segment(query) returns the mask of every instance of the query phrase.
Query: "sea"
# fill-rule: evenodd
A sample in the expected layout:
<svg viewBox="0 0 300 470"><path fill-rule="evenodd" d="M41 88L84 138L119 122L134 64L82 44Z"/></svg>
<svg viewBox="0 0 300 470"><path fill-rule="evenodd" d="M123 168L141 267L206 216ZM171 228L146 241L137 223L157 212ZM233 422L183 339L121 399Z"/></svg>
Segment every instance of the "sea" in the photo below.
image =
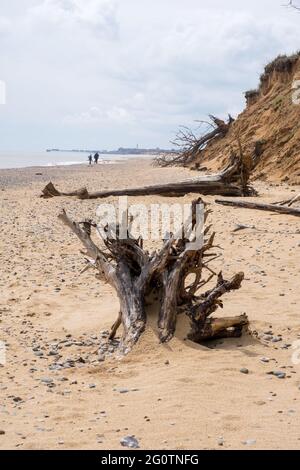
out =
<svg viewBox="0 0 300 470"><path fill-rule="evenodd" d="M90 153L78 152L52 152L42 151L24 152L0 151L0 169L24 168L27 167L48 167L69 165L88 164L88 157ZM121 162L131 158L152 158L148 155L131 155L109 154L100 154L99 164L111 164Z"/></svg>

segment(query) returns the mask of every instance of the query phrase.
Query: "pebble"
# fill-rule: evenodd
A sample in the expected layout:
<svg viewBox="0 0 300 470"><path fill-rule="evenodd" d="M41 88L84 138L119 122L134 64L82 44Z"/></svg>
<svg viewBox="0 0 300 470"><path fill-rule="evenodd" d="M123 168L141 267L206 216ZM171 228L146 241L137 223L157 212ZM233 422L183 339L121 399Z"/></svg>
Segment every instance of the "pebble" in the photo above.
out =
<svg viewBox="0 0 300 470"><path fill-rule="evenodd" d="M266 357L262 357L261 359L260 357L260 361L264 363L269 363L270 361L270 359Z"/></svg>
<svg viewBox="0 0 300 470"><path fill-rule="evenodd" d="M249 370L247 368L243 368L239 370L241 371L240 372L243 374L249 374Z"/></svg>
<svg viewBox="0 0 300 470"><path fill-rule="evenodd" d="M263 338L265 341L272 341L273 340L273 336L269 335L264 335Z"/></svg>
<svg viewBox="0 0 300 470"><path fill-rule="evenodd" d="M281 371L273 371L272 374L278 378L281 379L285 379L286 377L286 373L285 373Z"/></svg>
<svg viewBox="0 0 300 470"><path fill-rule="evenodd" d="M5 435L5 431L1 430L0 431L0 435Z"/></svg>
<svg viewBox="0 0 300 470"><path fill-rule="evenodd" d="M243 441L242 444L247 446L251 446L256 444L256 440L254 439L248 439L250 440Z"/></svg>
<svg viewBox="0 0 300 470"><path fill-rule="evenodd" d="M54 380L50 378L43 378L42 377L41 382L48 385L53 384Z"/></svg>
<svg viewBox="0 0 300 470"><path fill-rule="evenodd" d="M17 403L22 402L22 398L18 397L14 397L13 400L16 404Z"/></svg>
<svg viewBox="0 0 300 470"><path fill-rule="evenodd" d="M124 388L122 389L117 390L120 394L124 394L129 393L129 390Z"/></svg>
<svg viewBox="0 0 300 470"><path fill-rule="evenodd" d="M48 356L57 356L58 354L58 352L54 350L51 350L48 354Z"/></svg>
<svg viewBox="0 0 300 470"><path fill-rule="evenodd" d="M278 337L274 337L272 340L273 343L277 343L282 341L282 338Z"/></svg>
<svg viewBox="0 0 300 470"><path fill-rule="evenodd" d="M127 436L127 437L122 438L120 442L123 447L135 448L139 448L139 443L137 439L133 436Z"/></svg>

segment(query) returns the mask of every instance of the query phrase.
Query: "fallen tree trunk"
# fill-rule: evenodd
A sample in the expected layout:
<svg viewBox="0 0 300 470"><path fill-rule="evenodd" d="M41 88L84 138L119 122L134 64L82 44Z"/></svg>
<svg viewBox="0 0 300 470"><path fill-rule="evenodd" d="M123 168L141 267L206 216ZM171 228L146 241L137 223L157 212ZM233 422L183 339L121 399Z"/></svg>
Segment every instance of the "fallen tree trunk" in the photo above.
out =
<svg viewBox="0 0 300 470"><path fill-rule="evenodd" d="M290 207L282 206L274 204L269 204L240 201L217 200L216 200L215 202L222 205L227 206L239 207L243 208L260 210L267 211L296 216L300 216L300 209L294 209Z"/></svg>
<svg viewBox="0 0 300 470"><path fill-rule="evenodd" d="M244 328L249 324L246 315L232 318L210 318L218 308L223 306L221 298L225 293L239 289L244 278L244 273L238 273L229 281L224 280L221 272L218 276L217 284L206 291L199 292L216 275L209 265L217 256L213 253L215 233L209 235L210 226L204 230L204 242L199 249L191 250L188 243L191 241L171 235L169 239L164 241L161 249L151 254L143 248L143 239L133 239L127 231L127 239L118 238L119 226L116 234L110 227L106 228L106 237L102 236L103 249L96 245L92 239L92 229L96 226L89 221L78 223L71 221L64 210L58 217L80 240L85 247L90 266L97 270L97 278L106 281L116 290L120 303L120 312L111 332L111 339L115 336L120 325L123 325L123 336L120 348L123 354L127 354L138 340L144 331L147 323L146 297L154 293L160 300L160 308L157 315L158 334L160 342L168 342L175 334L178 314L187 314L192 325L188 338L196 343L222 337L240 337ZM191 220L192 228L196 229L195 209L204 209L201 199L193 202ZM193 280L189 279L190 274L194 276ZM205 221L208 215L206 211Z"/></svg>
<svg viewBox="0 0 300 470"><path fill-rule="evenodd" d="M59 196L76 196L81 199L92 199L105 198L111 196L120 196L124 195L131 196L159 195L178 196L193 193L205 195L238 196L255 195L254 189L249 186L250 169L247 161L242 157L232 156L231 160L226 168L218 174L199 177L195 179L174 183L170 183L145 187L113 190L109 190L91 193L85 188L68 193L58 191L51 182L43 189L41 197L48 198Z"/></svg>

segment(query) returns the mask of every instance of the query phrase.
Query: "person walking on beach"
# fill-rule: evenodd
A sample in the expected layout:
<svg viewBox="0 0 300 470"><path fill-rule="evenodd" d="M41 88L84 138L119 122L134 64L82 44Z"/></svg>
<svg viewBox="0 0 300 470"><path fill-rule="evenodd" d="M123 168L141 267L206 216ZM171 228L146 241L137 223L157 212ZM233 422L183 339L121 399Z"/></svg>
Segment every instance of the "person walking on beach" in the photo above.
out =
<svg viewBox="0 0 300 470"><path fill-rule="evenodd" d="M92 155L89 155L88 157L89 165L92 165Z"/></svg>
<svg viewBox="0 0 300 470"><path fill-rule="evenodd" d="M99 158L100 156L98 152L94 155L94 160L95 164L98 164Z"/></svg>

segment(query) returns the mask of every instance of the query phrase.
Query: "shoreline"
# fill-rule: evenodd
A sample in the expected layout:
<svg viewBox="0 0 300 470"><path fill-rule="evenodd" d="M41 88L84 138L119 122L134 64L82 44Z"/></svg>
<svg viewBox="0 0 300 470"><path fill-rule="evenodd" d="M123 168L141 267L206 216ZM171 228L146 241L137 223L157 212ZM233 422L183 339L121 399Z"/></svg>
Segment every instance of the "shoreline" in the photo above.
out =
<svg viewBox="0 0 300 470"><path fill-rule="evenodd" d="M98 164L89 165L88 162L84 163L78 163L63 165L48 165L44 166L38 165L13 168L4 168L0 169L0 189L16 186L22 186L31 185L40 182L42 184L51 180L56 181L60 181L63 179L78 175L81 173L86 176L86 184L88 185L91 179L100 175L104 172L110 171L109 169L115 168L118 174L119 168L123 168L128 165L133 168L137 165L144 165L152 167L152 159L129 158L125 158L120 160L112 160L105 162L98 162ZM79 181L76 185L83 186Z"/></svg>
<svg viewBox="0 0 300 470"><path fill-rule="evenodd" d="M52 161L49 158L47 162L41 163L40 161L36 163L32 162L27 164L18 161L29 157L26 155L25 157L18 152L10 154L5 152L0 152L0 170L8 170L34 168L60 167L65 166L88 165L88 157L84 160L68 160L68 158L71 154L71 152L67 154L61 155L59 159ZM127 155L113 154L109 155L105 154L100 154L100 158L97 165L103 165L119 163L126 162L127 160L138 159L145 160L149 159L151 160L155 158L155 156L146 154L142 155L129 154ZM12 157L15 162L14 166L2 166L2 161L9 161ZM35 153L37 158L41 159L47 157L45 156L49 154L38 153L32 152L33 154ZM78 154L73 153L73 158ZM88 153L85 155L88 156Z"/></svg>

